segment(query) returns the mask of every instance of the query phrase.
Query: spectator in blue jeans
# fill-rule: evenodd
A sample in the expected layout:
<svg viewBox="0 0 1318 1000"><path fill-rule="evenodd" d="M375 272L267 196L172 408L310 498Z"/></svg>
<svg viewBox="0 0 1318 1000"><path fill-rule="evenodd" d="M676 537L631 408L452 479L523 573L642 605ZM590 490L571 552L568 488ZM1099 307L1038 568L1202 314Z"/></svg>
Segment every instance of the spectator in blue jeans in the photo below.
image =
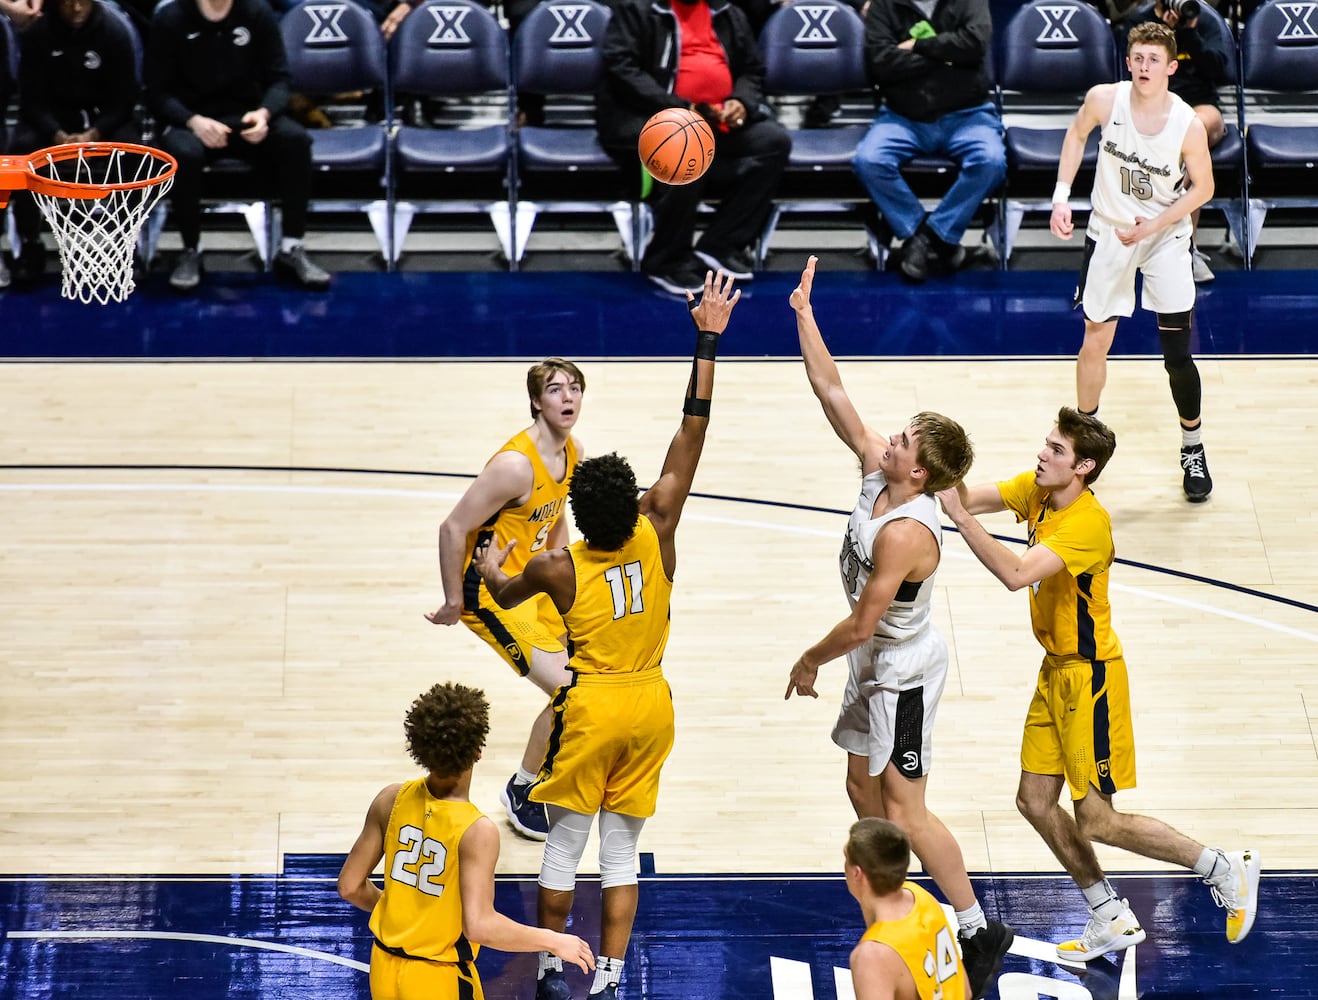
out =
<svg viewBox="0 0 1318 1000"><path fill-rule="evenodd" d="M871 0L865 20L865 53L868 73L883 102L869 131L858 146L852 165L895 236L902 240L901 271L909 281L923 282L931 270L954 271L964 260L961 238L985 197L1000 185L1007 170L1001 118L989 97L988 54L993 29L987 0ZM900 172L903 165L920 154L943 155L959 163L958 178L936 208L928 216Z"/></svg>

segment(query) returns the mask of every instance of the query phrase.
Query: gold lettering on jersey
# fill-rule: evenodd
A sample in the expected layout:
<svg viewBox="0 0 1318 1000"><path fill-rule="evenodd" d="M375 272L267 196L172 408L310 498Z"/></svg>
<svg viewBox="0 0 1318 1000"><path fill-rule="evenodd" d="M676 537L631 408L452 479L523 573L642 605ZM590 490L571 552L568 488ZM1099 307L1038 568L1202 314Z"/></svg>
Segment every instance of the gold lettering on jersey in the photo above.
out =
<svg viewBox="0 0 1318 1000"><path fill-rule="evenodd" d="M1164 177L1170 177L1173 171L1169 165L1154 166L1135 152L1128 153L1119 149L1115 141L1110 139L1105 141L1103 148L1104 152L1127 163L1135 163L1148 173Z"/></svg>
<svg viewBox="0 0 1318 1000"><path fill-rule="evenodd" d="M565 499L559 498L551 502L544 504L534 509L527 518L528 522L543 522L552 521L558 517L562 511Z"/></svg>

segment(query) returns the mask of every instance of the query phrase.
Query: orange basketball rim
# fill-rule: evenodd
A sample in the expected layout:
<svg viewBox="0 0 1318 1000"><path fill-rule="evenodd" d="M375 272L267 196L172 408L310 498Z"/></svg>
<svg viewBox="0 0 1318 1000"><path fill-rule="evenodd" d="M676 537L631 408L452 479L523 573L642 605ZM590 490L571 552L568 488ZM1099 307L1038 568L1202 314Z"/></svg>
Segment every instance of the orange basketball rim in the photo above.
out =
<svg viewBox="0 0 1318 1000"><path fill-rule="evenodd" d="M146 217L171 186L178 166L175 158L160 150L132 143L107 142L68 144L45 148L24 157L0 157L0 209L7 203L10 191L27 190L35 199L55 238L60 255L63 296L88 303L122 301L134 290L134 252Z"/></svg>
<svg viewBox="0 0 1318 1000"><path fill-rule="evenodd" d="M56 197L102 199L114 190L131 190L154 186L173 176L178 165L171 155L161 150L132 143L101 142L81 144L69 144L44 148L26 156L0 156L0 210L7 206L10 193L16 190L27 190ZM147 176L119 177L103 174L94 180L76 177L72 179L62 176L61 165L98 158L112 158L123 153L133 153L144 161L156 161L164 168Z"/></svg>

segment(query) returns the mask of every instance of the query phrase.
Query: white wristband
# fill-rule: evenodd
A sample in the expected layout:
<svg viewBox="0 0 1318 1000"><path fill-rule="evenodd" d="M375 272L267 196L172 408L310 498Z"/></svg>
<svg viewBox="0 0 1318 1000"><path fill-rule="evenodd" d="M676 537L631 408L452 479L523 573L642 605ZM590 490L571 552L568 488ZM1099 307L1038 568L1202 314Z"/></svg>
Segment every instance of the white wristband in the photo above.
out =
<svg viewBox="0 0 1318 1000"><path fill-rule="evenodd" d="M1069 202L1071 191L1071 185L1063 182L1058 181L1055 187L1052 199L1052 204L1065 204Z"/></svg>

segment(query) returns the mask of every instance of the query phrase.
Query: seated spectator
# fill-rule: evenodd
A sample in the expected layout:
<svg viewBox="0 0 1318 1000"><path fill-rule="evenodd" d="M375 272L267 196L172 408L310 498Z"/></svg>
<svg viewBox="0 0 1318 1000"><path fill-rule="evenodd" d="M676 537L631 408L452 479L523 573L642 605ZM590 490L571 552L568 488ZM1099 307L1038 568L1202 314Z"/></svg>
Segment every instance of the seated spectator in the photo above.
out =
<svg viewBox="0 0 1318 1000"><path fill-rule="evenodd" d="M134 115L138 95L132 38L123 23L93 0L49 0L50 12L32 22L20 39L19 94L17 124L10 149L21 156L52 145L101 141L140 142L140 134ZM15 192L12 201L20 246L15 249L14 277L22 282L36 280L45 270L46 252L41 235L42 217L34 198L27 192Z"/></svg>
<svg viewBox="0 0 1318 1000"><path fill-rule="evenodd" d="M910 282L923 282L932 268L952 272L965 260L961 239L983 200L1001 184L1007 170L1001 118L989 97L987 59L993 29L987 0L873 0L865 17L865 56L870 80L879 90L883 103L868 133L857 147L853 167L894 235L903 241L900 268ZM928 216L901 173L902 166L920 154L947 156L957 162L960 170L951 188Z"/></svg>
<svg viewBox="0 0 1318 1000"><path fill-rule="evenodd" d="M1227 82L1228 53L1232 43L1217 18L1200 16L1200 0L1156 0L1153 4L1140 9L1119 31L1119 35L1127 34L1134 25L1147 22L1162 22L1174 30L1178 49L1177 66L1169 81L1169 89L1192 107L1205 126L1210 150L1221 142L1226 130L1220 107L1219 87ZM1199 250L1196 240L1200 211L1192 213L1192 270L1196 283L1210 283L1215 277L1209 265L1208 255Z"/></svg>
<svg viewBox="0 0 1318 1000"><path fill-rule="evenodd" d="M640 264L648 280L674 294L703 290L706 268L721 269L743 282L753 277L754 262L749 249L762 231L791 148L791 138L763 103L763 65L751 27L743 10L724 0L618 0L602 43L603 77L596 101L596 121L601 144L625 171L640 172L636 141L647 118L667 107L690 107L705 115L715 133L716 153L710 170L695 182L679 186L655 184L653 236ZM714 195L722 200L692 253L697 214L701 201Z"/></svg>
<svg viewBox="0 0 1318 1000"><path fill-rule="evenodd" d="M195 290L201 278L201 192L203 165L221 158L238 158L273 176L274 191L283 206L283 238L274 259L275 270L307 288L325 289L331 275L308 258L303 245L311 179L311 140L304 128L285 113L289 98L289 72L278 23L266 0L167 0L153 15L146 53L145 70L147 97L160 129L158 145L177 159L179 167L168 197L184 249L169 281L179 291Z"/></svg>

